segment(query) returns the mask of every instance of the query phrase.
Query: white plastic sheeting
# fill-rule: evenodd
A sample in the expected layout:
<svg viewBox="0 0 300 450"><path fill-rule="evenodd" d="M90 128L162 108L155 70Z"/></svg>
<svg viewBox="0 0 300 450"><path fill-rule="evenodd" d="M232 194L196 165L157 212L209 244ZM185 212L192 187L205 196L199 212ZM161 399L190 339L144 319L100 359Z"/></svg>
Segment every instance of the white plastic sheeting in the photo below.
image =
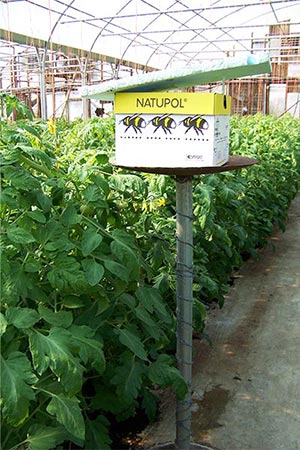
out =
<svg viewBox="0 0 300 450"><path fill-rule="evenodd" d="M283 22L289 22L290 32L299 37L300 31L300 0L209 0L205 1L193 0L117 0L110 1L98 0L0 0L0 28L6 30L45 40L96 52L122 60L128 60L158 68L195 66L200 63L230 56L238 57L245 53L265 51L270 47L276 52L276 37L268 39L269 26Z"/></svg>

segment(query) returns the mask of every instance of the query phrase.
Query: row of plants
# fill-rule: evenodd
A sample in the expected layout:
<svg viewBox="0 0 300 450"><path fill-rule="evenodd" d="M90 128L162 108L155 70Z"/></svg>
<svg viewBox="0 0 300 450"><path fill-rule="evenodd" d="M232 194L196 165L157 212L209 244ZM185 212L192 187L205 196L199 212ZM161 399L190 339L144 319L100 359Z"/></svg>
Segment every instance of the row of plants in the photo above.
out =
<svg viewBox="0 0 300 450"><path fill-rule="evenodd" d="M114 117L106 119L79 120L72 123L23 120L0 122L1 180L1 286L2 312L0 316L2 394L2 450L22 449L41 450L54 448L63 449L67 442L90 450L111 448L113 437L110 421L123 421L143 408L150 420L155 419L159 388L172 386L178 398L184 398L186 386L176 367L174 355L175 341L175 182L171 177L133 173L114 167L110 162L114 146ZM236 172L196 177L194 183L194 327L199 333L204 331L206 310L213 301L222 305L230 276L246 255L254 255L258 247L264 246L276 221L284 229L287 209L298 188L300 168L300 121L287 117L280 119L269 116L232 117L231 136L231 152L258 158L259 165Z"/></svg>

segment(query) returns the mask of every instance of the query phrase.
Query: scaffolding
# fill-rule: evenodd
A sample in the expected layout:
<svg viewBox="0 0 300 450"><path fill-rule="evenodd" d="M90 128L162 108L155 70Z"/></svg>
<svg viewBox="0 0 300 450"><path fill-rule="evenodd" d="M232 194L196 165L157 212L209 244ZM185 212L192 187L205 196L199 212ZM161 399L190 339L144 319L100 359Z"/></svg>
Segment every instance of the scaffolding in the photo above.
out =
<svg viewBox="0 0 300 450"><path fill-rule="evenodd" d="M43 118L52 117L64 117L71 120L77 117L83 117L88 118L95 114L97 109L105 110L104 101L99 104L88 101L84 102L78 92L79 88L85 84L94 84L112 79L150 71L155 69L130 61L122 60L72 47L60 45L52 42L48 43L31 37L0 30L0 58L1 62L0 77L0 90L5 93L16 96L27 105L35 117Z"/></svg>

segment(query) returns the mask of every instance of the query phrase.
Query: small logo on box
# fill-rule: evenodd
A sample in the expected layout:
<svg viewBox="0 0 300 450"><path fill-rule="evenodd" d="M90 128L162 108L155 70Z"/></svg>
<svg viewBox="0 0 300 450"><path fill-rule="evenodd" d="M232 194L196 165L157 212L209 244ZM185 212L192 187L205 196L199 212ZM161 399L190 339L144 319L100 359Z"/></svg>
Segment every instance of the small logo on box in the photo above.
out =
<svg viewBox="0 0 300 450"><path fill-rule="evenodd" d="M187 159L190 159L203 160L203 155L199 155L193 154L195 155L186 155Z"/></svg>

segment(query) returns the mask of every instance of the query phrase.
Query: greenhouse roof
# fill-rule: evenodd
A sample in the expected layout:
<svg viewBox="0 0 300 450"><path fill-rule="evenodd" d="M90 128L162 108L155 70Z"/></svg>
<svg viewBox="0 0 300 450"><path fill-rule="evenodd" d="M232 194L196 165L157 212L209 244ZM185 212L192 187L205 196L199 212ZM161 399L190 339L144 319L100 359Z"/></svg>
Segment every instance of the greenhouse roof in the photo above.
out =
<svg viewBox="0 0 300 450"><path fill-rule="evenodd" d="M31 39L40 39L48 49L52 43L102 55L121 61L125 60L153 68L162 69L180 67L191 67L227 57L242 57L246 54L253 53L259 54L269 49L273 55L280 50L277 42L278 26L287 29L285 33L292 36L294 40L289 40L286 45L299 50L300 22L300 0L209 0L200 2L196 0L116 0L110 2L91 0L0 0L0 28L9 33L17 33L28 37L28 45ZM295 52L290 56L294 58Z"/></svg>

